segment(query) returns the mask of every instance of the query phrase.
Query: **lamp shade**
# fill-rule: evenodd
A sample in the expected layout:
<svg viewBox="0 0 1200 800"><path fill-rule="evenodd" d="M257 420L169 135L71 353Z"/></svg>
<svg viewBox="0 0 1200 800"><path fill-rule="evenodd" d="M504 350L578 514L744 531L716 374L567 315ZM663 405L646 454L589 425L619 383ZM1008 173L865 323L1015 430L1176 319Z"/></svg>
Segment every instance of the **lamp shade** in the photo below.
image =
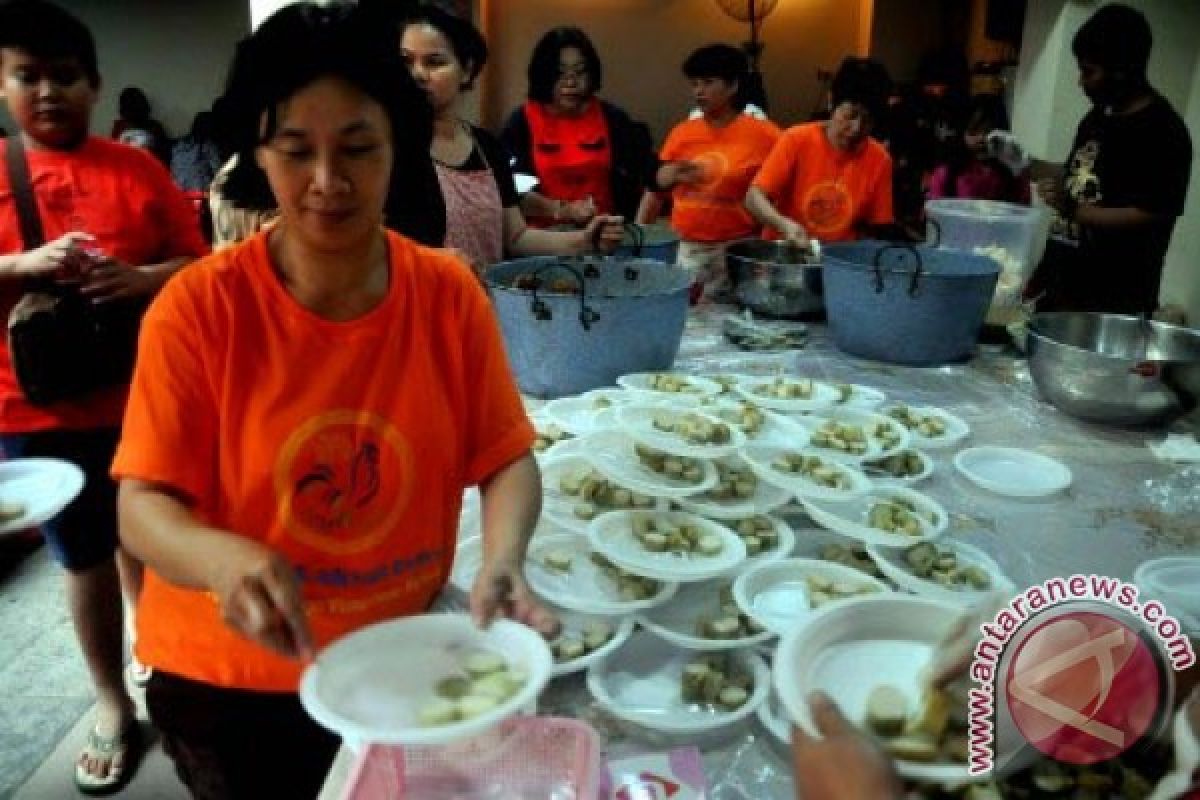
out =
<svg viewBox="0 0 1200 800"><path fill-rule="evenodd" d="M751 22L753 17L753 21L761 21L771 13L778 4L778 0L715 0L721 9L728 15L742 22ZM753 5L753 15L751 10Z"/></svg>

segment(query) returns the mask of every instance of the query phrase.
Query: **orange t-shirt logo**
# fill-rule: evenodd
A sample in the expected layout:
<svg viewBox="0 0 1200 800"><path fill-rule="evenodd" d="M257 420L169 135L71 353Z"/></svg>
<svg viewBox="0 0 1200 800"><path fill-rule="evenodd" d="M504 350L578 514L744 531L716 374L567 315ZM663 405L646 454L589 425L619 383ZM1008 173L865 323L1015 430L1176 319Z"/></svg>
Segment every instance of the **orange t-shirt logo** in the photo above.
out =
<svg viewBox="0 0 1200 800"><path fill-rule="evenodd" d="M822 181L813 185L805 194L802 206L802 220L810 233L826 234L847 229L850 225L853 217L854 207L853 198L847 188L839 181Z"/></svg>
<svg viewBox="0 0 1200 800"><path fill-rule="evenodd" d="M413 454L407 441L390 422L370 412L344 410L328 412L309 419L289 436L276 463L274 481L282 526L299 541L323 553L344 555L361 552L378 544L393 531L410 500L414 481Z"/></svg>

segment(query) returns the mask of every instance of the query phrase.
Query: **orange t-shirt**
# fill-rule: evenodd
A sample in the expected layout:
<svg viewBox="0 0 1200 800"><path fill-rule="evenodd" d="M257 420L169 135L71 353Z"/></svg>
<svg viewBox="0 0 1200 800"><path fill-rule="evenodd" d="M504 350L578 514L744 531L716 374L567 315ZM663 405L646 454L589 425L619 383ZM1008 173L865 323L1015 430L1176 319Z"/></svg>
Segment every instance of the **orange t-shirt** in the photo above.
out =
<svg viewBox="0 0 1200 800"><path fill-rule="evenodd" d="M874 139L869 138L853 152L838 151L829 141L822 121L790 127L781 137L754 180L752 185L763 190L783 215L802 224L808 235L821 241L843 241L858 238L856 228L864 224L887 224L894 221L892 201L892 161L884 147Z"/></svg>
<svg viewBox="0 0 1200 800"><path fill-rule="evenodd" d="M469 269L446 252L426 248L389 233L390 289L380 305L356 321L332 322L310 313L285 290L272 267L265 232L188 267L169 282L147 313L121 441L112 470L116 478L136 478L169 486L191 499L196 514L207 523L265 543L294 564L317 646L370 623L426 610L447 579L453 558L462 491L528 452L535 437L509 369L497 321L487 296ZM219 686L270 691L295 691L302 666L243 638L224 624L213 594L177 587L148 569L137 615L139 659L155 668Z"/></svg>
<svg viewBox="0 0 1200 800"><path fill-rule="evenodd" d="M148 152L92 136L81 147L73 151L25 150L46 241L52 241L71 231L83 231L96 237L95 247L125 265L140 266L186 256L200 256L208 252L195 210L161 164ZM40 407L28 404L15 379L6 337L0 336L0 433L18 433L57 429L84 429L120 425L127 387L115 387L98 391L80 400ZM15 254L23 251L15 206L6 170L0 168L0 254ZM5 281L0 287L0 320L5 320L22 293L19 281Z"/></svg>
<svg viewBox="0 0 1200 800"><path fill-rule="evenodd" d="M662 161L690 160L699 163L704 169L704 182L697 184L679 184L672 189L673 203L671 226L685 240L701 242L724 242L750 236L760 228L744 208L744 200L751 183L782 133L774 123L740 114L725 127L715 128L703 119L688 120L676 126L668 136L660 154Z"/></svg>

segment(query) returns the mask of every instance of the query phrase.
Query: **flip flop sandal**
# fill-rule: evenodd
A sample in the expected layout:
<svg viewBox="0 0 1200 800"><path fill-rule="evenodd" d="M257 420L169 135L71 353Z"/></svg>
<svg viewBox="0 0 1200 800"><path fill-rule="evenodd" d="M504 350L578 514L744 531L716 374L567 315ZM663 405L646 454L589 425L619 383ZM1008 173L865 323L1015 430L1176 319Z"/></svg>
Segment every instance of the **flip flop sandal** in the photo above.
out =
<svg viewBox="0 0 1200 800"><path fill-rule="evenodd" d="M87 772L84 766L77 763L75 767L75 785L80 792L90 795L106 795L120 791L135 771L141 736L139 724L135 720L120 733L113 737L104 737L97 734L94 728L89 732L84 752L93 757L107 758L110 762L110 768L107 775L102 778ZM111 768L111 763L118 755L123 756L121 766L116 769Z"/></svg>

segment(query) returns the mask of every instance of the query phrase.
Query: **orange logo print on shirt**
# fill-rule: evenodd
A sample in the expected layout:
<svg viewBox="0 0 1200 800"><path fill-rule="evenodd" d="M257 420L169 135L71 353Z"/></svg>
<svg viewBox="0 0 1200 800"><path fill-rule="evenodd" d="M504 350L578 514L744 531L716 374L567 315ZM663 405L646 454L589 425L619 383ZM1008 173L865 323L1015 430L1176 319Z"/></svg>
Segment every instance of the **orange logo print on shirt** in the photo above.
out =
<svg viewBox="0 0 1200 800"><path fill-rule="evenodd" d="M725 177L729 170L729 162L727 156L719 151L708 151L691 159L701 169L701 180L693 185L694 188L710 188L716 185Z"/></svg>
<svg viewBox="0 0 1200 800"><path fill-rule="evenodd" d="M299 541L321 552L336 554L357 553L377 545L393 531L411 498L415 473L410 446L389 421L369 412L343 410L328 412L308 420L289 437L276 464L275 482L280 518L286 530Z"/></svg>
<svg viewBox="0 0 1200 800"><path fill-rule="evenodd" d="M853 199L847 188L837 181L822 181L812 186L805 195L802 206L802 222L810 234L828 234L846 230L851 224L853 213Z"/></svg>

